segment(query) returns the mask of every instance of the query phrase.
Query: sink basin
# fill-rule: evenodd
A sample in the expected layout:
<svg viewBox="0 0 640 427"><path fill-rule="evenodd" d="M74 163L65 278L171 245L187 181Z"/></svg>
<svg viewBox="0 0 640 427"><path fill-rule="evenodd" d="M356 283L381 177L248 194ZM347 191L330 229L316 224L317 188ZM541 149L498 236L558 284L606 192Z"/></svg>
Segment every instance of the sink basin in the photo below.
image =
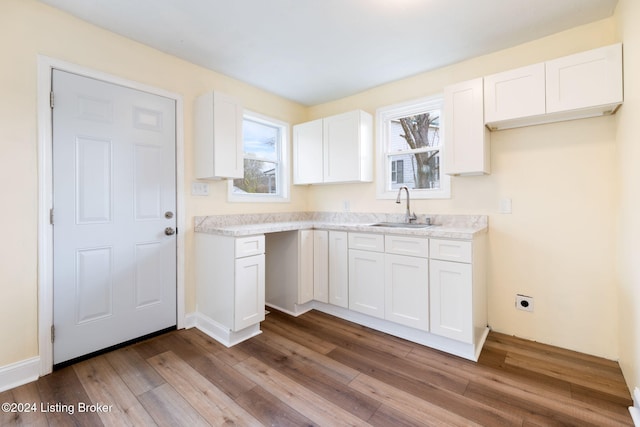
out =
<svg viewBox="0 0 640 427"><path fill-rule="evenodd" d="M381 222L379 223L371 224L371 226L378 227L405 228L426 228L434 226L432 224L416 223L406 223L386 222Z"/></svg>

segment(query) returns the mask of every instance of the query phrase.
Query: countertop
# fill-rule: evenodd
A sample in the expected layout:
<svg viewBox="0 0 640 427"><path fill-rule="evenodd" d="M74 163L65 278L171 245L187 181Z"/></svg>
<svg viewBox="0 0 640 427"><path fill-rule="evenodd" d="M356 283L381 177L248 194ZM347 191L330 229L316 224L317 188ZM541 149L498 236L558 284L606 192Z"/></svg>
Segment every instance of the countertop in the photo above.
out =
<svg viewBox="0 0 640 427"><path fill-rule="evenodd" d="M431 237L452 239L471 240L478 234L486 233L488 228L488 221L487 216L479 215L419 215L417 222L424 223L427 216L431 219L432 226L424 228L407 228L372 226L372 224L383 222L404 222L404 215L372 213L341 213L319 212L305 212L299 213L251 214L199 216L195 218L195 232L236 237L279 232L309 229L332 230Z"/></svg>

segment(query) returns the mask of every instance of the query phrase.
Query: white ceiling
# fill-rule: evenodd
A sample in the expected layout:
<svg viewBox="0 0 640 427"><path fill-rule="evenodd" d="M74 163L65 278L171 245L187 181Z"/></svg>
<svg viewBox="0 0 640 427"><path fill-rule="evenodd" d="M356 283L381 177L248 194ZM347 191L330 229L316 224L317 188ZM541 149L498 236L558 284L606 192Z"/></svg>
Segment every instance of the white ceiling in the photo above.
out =
<svg viewBox="0 0 640 427"><path fill-rule="evenodd" d="M605 18L613 14L617 0L41 0L91 23L189 61L243 81L305 105L313 105L340 98L392 81L532 40L573 27Z"/></svg>

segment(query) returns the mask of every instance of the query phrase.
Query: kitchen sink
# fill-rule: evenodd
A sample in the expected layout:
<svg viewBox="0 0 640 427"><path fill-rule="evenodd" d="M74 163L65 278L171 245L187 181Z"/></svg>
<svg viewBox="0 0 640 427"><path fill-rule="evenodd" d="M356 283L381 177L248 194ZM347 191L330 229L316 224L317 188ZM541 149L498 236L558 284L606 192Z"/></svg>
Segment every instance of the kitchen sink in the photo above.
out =
<svg viewBox="0 0 640 427"><path fill-rule="evenodd" d="M369 226L378 227L403 228L424 228L433 227L433 224L417 223L412 223L390 222L381 222L379 223L372 224Z"/></svg>

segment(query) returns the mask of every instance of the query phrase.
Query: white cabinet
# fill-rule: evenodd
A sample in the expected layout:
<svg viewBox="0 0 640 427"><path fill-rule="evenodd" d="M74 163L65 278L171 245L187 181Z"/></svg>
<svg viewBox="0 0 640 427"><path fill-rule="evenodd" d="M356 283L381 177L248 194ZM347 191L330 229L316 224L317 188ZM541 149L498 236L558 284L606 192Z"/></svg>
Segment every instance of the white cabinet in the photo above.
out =
<svg viewBox="0 0 640 427"><path fill-rule="evenodd" d="M552 113L596 107L613 110L623 101L622 44L615 44L546 62L546 113Z"/></svg>
<svg viewBox="0 0 640 427"><path fill-rule="evenodd" d="M243 113L242 107L237 99L218 92L209 92L197 97L195 104L195 142L194 146L195 160L195 175L197 179L211 179L242 178L244 174L243 145L242 129Z"/></svg>
<svg viewBox="0 0 640 427"><path fill-rule="evenodd" d="M438 239L430 239L430 260L429 265L430 287L430 329L431 333L469 344L476 344L486 332L487 320L486 294L485 287L484 252L480 246L482 239L473 240L473 242Z"/></svg>
<svg viewBox="0 0 640 427"><path fill-rule="evenodd" d="M545 68L544 63L540 63L491 75L484 77L484 88L485 122L489 123L498 122L545 114Z"/></svg>
<svg viewBox="0 0 640 427"><path fill-rule="evenodd" d="M485 123L492 130L503 129L611 114L615 112L623 100L622 44L615 44L537 64L484 77Z"/></svg>
<svg viewBox="0 0 640 427"><path fill-rule="evenodd" d="M325 118L323 122L323 146L324 150L323 161L324 183L355 182L370 182L373 178L373 168L372 164L373 156L372 116L364 111L358 110Z"/></svg>
<svg viewBox="0 0 640 427"><path fill-rule="evenodd" d="M384 312L385 308L384 301L385 294L384 287L384 253L359 250L349 249L349 309L375 317L384 319Z"/></svg>
<svg viewBox="0 0 640 427"><path fill-rule="evenodd" d="M298 263L299 267L298 274L298 287L297 304L303 304L312 301L314 297L314 230L300 230L298 233Z"/></svg>
<svg viewBox="0 0 640 427"><path fill-rule="evenodd" d="M209 322L216 324L218 328L227 332L224 338L216 337L229 345L225 340L234 340L229 333L238 332L264 320L265 291L265 270L264 239L263 235L236 238L232 237L195 233L197 313Z"/></svg>
<svg viewBox="0 0 640 427"><path fill-rule="evenodd" d="M444 103L446 136L445 141L446 154L445 158L446 164L446 173L452 175L473 175L490 173L490 132L484 125L483 78L472 80L445 87L444 92Z"/></svg>
<svg viewBox="0 0 640 427"><path fill-rule="evenodd" d="M472 316L473 311L472 296L471 264L467 264L431 259L430 264L430 295L431 299L430 314L431 332L438 335L472 344L473 333Z"/></svg>
<svg viewBox="0 0 640 427"><path fill-rule="evenodd" d="M293 126L293 162L294 184L313 184L323 182L323 120L320 119L300 124Z"/></svg>
<svg viewBox="0 0 640 427"><path fill-rule="evenodd" d="M313 299L325 303L329 303L329 232L325 230L313 230Z"/></svg>
<svg viewBox="0 0 640 427"><path fill-rule="evenodd" d="M384 319L385 306L384 301L385 294L384 261L384 236L379 234L355 233L348 233L349 257L349 309L375 317Z"/></svg>
<svg viewBox="0 0 640 427"><path fill-rule="evenodd" d="M264 320L265 312L265 256L263 254L242 258L235 259L235 270L236 274L235 287L234 310L234 321L231 330L238 331L260 322Z"/></svg>
<svg viewBox="0 0 640 427"><path fill-rule="evenodd" d="M425 331L429 331L429 276L428 269L429 239L425 238L390 235L385 235L385 319L391 321Z"/></svg>
<svg viewBox="0 0 640 427"><path fill-rule="evenodd" d="M293 126L293 140L294 184L308 184L358 182L369 182L373 180L373 149L372 116L364 111L357 110Z"/></svg>
<svg viewBox="0 0 640 427"><path fill-rule="evenodd" d="M349 280L348 257L348 233L343 231L338 231L330 230L329 235L329 303L338 306L345 308L349 308Z"/></svg>
<svg viewBox="0 0 640 427"><path fill-rule="evenodd" d="M429 330L429 294L428 255L428 239L401 236L359 233L349 233L349 309L425 331Z"/></svg>
<svg viewBox="0 0 640 427"><path fill-rule="evenodd" d="M428 259L387 253L385 257L385 319L408 326L425 331L429 331L429 286Z"/></svg>

